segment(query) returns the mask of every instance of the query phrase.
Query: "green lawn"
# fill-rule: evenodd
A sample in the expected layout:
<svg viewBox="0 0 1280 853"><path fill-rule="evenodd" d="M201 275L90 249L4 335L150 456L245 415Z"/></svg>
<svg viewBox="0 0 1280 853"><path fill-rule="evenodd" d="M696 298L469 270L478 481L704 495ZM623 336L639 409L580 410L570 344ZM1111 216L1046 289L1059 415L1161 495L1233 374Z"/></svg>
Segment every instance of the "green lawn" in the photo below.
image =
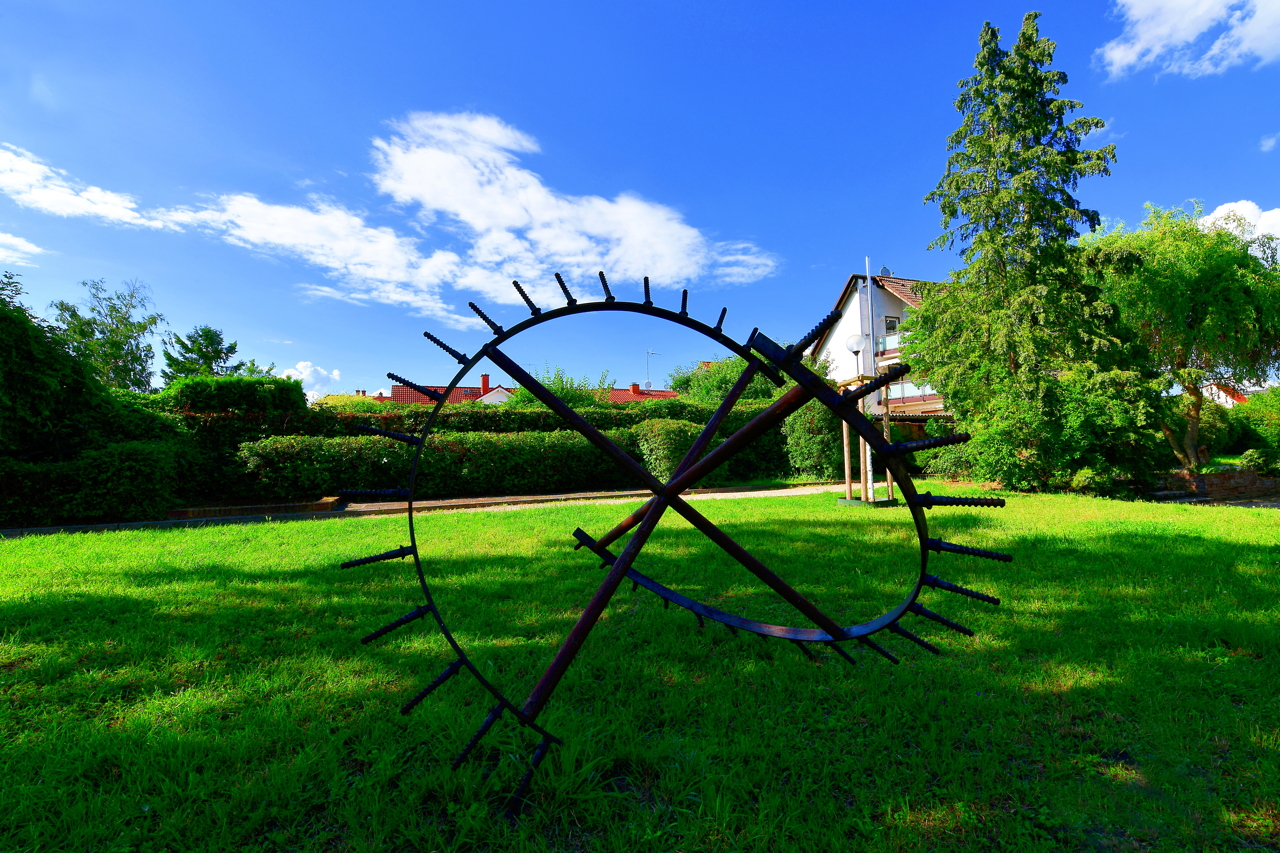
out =
<svg viewBox="0 0 1280 853"><path fill-rule="evenodd" d="M1125 503L1071 496L1013 496L1006 510L932 510L934 536L1015 554L1014 564L932 554L931 572L1003 598L1001 608L930 590L922 603L977 630L972 640L912 616L908 626L945 650L938 658L895 638L881 640L903 659L897 668L850 643L855 668L821 648L814 664L789 644L732 634L625 585L538 722L565 738L536 776L525 817L513 827L495 817L536 741L507 719L483 742L493 750L455 773L447 768L492 704L467 675L453 679L406 718L397 709L450 660L444 641L424 621L367 647L358 638L421 602L407 561L340 570L337 563L407 542L402 517L36 537L0 542L0 851L335 850L1221 850L1280 849L1280 516L1273 510ZM439 599L479 664L521 702L603 574L593 557L570 549L575 526L599 536L632 504L435 515L419 527ZM858 622L900 595L915 552L906 511L836 508L833 494L698 502L697 507L843 622ZM640 568L687 594L751 616L805 625L671 513L642 557Z"/></svg>

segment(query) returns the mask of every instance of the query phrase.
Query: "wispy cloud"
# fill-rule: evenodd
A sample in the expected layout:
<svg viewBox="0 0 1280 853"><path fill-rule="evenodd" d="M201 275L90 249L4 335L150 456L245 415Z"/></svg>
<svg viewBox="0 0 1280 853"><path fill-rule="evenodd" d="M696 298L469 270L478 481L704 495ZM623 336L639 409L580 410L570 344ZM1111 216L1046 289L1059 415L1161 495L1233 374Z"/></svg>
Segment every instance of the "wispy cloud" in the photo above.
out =
<svg viewBox="0 0 1280 853"><path fill-rule="evenodd" d="M133 197L82 184L70 178L65 171L51 167L29 152L6 143L0 143L0 190L23 207L63 217L86 216L113 223L158 228L166 227L165 219L140 213Z"/></svg>
<svg viewBox="0 0 1280 853"><path fill-rule="evenodd" d="M31 256L44 253L45 250L20 237L0 232L0 265L13 266L35 266L28 261Z"/></svg>
<svg viewBox="0 0 1280 853"><path fill-rule="evenodd" d="M1280 139L1280 133L1276 133L1268 136L1263 137L1260 141L1259 146L1260 150L1265 153L1273 150Z"/></svg>
<svg viewBox="0 0 1280 853"><path fill-rule="evenodd" d="M1263 211L1259 205L1249 200L1242 200L1220 205L1199 221L1204 226L1212 226L1234 216L1243 221L1254 234L1269 234L1280 238L1280 208Z"/></svg>
<svg viewBox="0 0 1280 853"><path fill-rule="evenodd" d="M611 198L560 194L519 163L519 156L539 152L537 141L495 117L475 114L416 113L391 124L390 136L373 140L374 184L408 216L409 237L388 226L369 224L366 212L349 209L331 197L310 194L304 204L275 204L248 193L227 194L198 205L142 211L132 196L82 184L28 152L12 146L0 147L0 190L22 206L61 216L85 216L116 224L180 230L199 229L235 245L299 259L325 272L331 283L299 285L306 297L399 305L458 327L476 327L478 320L457 314L447 298L449 289L473 290L501 303L519 301L509 282L520 278L534 294L550 296L555 288L551 275L558 270L571 279L591 277L601 268L616 282L638 282L647 274L658 288L751 283L775 272L778 259L747 240L716 240L691 225L674 209L627 192Z"/></svg>
<svg viewBox="0 0 1280 853"><path fill-rule="evenodd" d="M1095 57L1115 78L1153 64L1168 72L1185 74L1192 77L1217 73L1249 61L1262 65L1280 58L1280 4L1273 0L1117 0L1116 10L1126 23L1123 35L1098 49Z"/></svg>

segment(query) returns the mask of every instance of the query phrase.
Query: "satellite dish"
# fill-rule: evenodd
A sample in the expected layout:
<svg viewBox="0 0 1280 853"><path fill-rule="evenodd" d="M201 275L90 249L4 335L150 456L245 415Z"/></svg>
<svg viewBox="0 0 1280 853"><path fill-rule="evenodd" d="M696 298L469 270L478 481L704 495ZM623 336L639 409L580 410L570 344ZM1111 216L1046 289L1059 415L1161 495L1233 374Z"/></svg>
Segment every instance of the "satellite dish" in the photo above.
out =
<svg viewBox="0 0 1280 853"><path fill-rule="evenodd" d="M650 390L652 389L652 385L651 381L647 381L643 384L646 390Z"/></svg>
<svg viewBox="0 0 1280 853"><path fill-rule="evenodd" d="M880 276L887 276L891 277L893 274L891 270L886 266L882 266L882 267L879 273Z"/></svg>

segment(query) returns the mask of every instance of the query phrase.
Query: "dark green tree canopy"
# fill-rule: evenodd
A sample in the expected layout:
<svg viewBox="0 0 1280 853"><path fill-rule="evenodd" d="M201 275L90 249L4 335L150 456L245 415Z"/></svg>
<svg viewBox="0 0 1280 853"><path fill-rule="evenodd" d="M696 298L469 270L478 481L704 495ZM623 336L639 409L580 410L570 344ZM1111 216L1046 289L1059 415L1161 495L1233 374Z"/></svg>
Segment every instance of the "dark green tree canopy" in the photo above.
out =
<svg viewBox="0 0 1280 853"><path fill-rule="evenodd" d="M737 355L721 360L695 363L684 367L676 367L669 375L670 387L688 400L718 405L725 397L747 366L746 361ZM769 399L781 392L765 376L757 375L749 384L739 399Z"/></svg>
<svg viewBox="0 0 1280 853"><path fill-rule="evenodd" d="M195 326L185 338L173 332L165 338L164 358L167 366L160 373L166 385L180 377L238 375L247 365L243 361L232 364L231 360L238 350L238 342L225 342L223 332L208 325Z"/></svg>
<svg viewBox="0 0 1280 853"><path fill-rule="evenodd" d="M108 386L140 392L151 391L151 370L154 357L153 346L145 341L164 320L163 314L146 312L152 305L147 287L137 280L125 282L122 290L108 294L104 279L81 282L89 291L88 301L81 307L65 301L56 301L50 305L57 311L56 322L73 355L90 363L99 377Z"/></svg>

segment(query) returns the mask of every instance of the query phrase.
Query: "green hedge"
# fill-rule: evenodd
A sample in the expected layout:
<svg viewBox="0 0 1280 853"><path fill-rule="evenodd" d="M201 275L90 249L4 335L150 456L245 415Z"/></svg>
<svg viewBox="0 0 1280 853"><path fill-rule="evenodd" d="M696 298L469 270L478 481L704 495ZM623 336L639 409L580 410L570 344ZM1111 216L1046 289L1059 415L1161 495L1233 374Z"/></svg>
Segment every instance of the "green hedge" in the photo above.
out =
<svg viewBox="0 0 1280 853"><path fill-rule="evenodd" d="M655 477L665 483L671 478L677 466L702 430L704 425L673 419L652 419L643 422L635 428L639 446L646 466ZM721 467L696 485L703 486L721 485L727 478L725 468Z"/></svg>
<svg viewBox="0 0 1280 853"><path fill-rule="evenodd" d="M32 527L65 524L87 524L162 519L169 510L182 505L182 492L193 457L190 446L183 441L124 442L86 451L74 460L63 462L35 463L0 457L0 527Z"/></svg>
<svg viewBox="0 0 1280 853"><path fill-rule="evenodd" d="M257 412L273 414L301 414L307 410L306 396L299 380L279 377L211 376L195 376L175 380L156 398L159 405L186 412Z"/></svg>
<svg viewBox="0 0 1280 853"><path fill-rule="evenodd" d="M432 434L427 438L415 493L417 499L548 493L639 487L638 483L574 431L553 432ZM292 436L271 438L241 446L238 459L262 498L288 500L337 494L342 489L407 488L414 449L380 437L336 438ZM637 459L641 456L633 430L606 431L606 435Z"/></svg>
<svg viewBox="0 0 1280 853"><path fill-rule="evenodd" d="M1235 406L1229 410L1229 418L1238 430L1237 448L1242 450L1254 448L1268 448L1280 450L1280 387L1251 395L1246 403Z"/></svg>

